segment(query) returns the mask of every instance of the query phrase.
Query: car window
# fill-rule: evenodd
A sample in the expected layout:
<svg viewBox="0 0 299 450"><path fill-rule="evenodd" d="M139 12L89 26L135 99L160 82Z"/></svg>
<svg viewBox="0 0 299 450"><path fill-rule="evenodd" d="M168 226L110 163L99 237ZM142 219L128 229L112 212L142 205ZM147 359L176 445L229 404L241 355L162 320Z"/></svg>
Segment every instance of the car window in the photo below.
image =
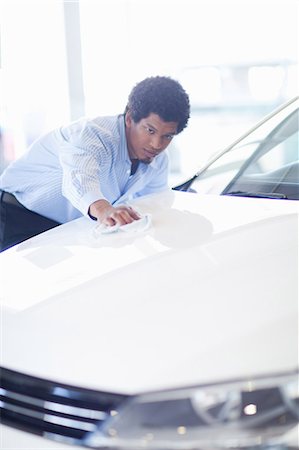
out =
<svg viewBox="0 0 299 450"><path fill-rule="evenodd" d="M221 154L201 172L199 176L195 176L190 189L199 193L218 194L224 194L244 191L250 188L259 196L264 193L275 194L279 197L279 191L275 187L273 183L279 181L283 190L282 198L286 197L285 189L289 198L298 199L298 193L298 110L298 103L295 102L273 116L249 134L242 140ZM292 192L286 184L293 183ZM272 177L272 185L268 180ZM251 181L250 186L245 182ZM260 183L263 177L264 183ZM262 187L263 193L259 192Z"/></svg>
<svg viewBox="0 0 299 450"><path fill-rule="evenodd" d="M256 142L251 142L239 147L235 147L229 152L224 155L207 168L205 172L193 182L192 187L197 193L220 194L223 190L239 171L244 163L255 151L260 141Z"/></svg>
<svg viewBox="0 0 299 450"><path fill-rule="evenodd" d="M251 156L242 166L239 171L223 192L225 194L236 194L247 193L251 196L272 196L280 198L299 199L299 193L298 138L298 131L299 119L297 110L292 113L282 122L263 140L255 151Z"/></svg>

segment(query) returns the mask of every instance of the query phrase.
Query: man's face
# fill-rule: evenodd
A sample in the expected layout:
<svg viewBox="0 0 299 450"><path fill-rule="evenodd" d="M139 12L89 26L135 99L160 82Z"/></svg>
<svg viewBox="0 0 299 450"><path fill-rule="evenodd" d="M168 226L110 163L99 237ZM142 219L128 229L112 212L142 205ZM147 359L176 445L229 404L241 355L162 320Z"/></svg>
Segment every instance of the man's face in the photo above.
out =
<svg viewBox="0 0 299 450"><path fill-rule="evenodd" d="M178 122L164 122L157 114L151 113L148 117L141 119L141 121L136 124L130 116L130 112L127 112L125 117L126 131L126 137L130 159L137 159L142 162L147 164L151 163L156 156L166 149L173 137L177 132Z"/></svg>

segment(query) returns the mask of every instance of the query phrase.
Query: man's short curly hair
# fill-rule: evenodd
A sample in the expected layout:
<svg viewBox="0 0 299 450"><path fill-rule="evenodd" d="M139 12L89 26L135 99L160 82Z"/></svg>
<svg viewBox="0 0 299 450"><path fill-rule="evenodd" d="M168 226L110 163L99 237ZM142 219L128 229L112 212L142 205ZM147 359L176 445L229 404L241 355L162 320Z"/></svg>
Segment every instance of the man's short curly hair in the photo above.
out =
<svg viewBox="0 0 299 450"><path fill-rule="evenodd" d="M129 111L134 122L137 123L142 119L147 117L152 113L157 114L164 122L177 122L178 126L177 133L180 133L187 125L190 114L190 106L189 97L179 82L169 77L163 76L148 77L134 86L129 96L125 112Z"/></svg>

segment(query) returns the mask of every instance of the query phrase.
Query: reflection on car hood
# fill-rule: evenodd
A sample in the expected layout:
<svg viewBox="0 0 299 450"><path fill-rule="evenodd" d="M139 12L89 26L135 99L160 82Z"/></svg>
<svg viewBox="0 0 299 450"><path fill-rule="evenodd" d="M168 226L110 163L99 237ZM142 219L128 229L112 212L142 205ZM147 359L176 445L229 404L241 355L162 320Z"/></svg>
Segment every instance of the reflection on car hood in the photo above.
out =
<svg viewBox="0 0 299 450"><path fill-rule="evenodd" d="M95 223L86 218L79 219L42 234L0 254L2 285L2 366L36 376L78 386L126 393L209 382L292 370L297 367L297 245L298 219L296 202L286 201L199 195L172 191L140 199L134 204L140 212L151 214L152 225L142 233L118 233L100 236L93 235Z"/></svg>

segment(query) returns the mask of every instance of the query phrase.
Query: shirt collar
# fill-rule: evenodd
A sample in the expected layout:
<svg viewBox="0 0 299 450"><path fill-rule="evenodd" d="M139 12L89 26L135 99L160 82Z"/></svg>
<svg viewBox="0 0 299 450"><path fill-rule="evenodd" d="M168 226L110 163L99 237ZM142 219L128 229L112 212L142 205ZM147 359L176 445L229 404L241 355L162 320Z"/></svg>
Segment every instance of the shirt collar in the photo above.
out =
<svg viewBox="0 0 299 450"><path fill-rule="evenodd" d="M157 157L155 157L153 161L149 164L147 164L147 166L154 170L157 169L158 169L159 166L157 161Z"/></svg>

